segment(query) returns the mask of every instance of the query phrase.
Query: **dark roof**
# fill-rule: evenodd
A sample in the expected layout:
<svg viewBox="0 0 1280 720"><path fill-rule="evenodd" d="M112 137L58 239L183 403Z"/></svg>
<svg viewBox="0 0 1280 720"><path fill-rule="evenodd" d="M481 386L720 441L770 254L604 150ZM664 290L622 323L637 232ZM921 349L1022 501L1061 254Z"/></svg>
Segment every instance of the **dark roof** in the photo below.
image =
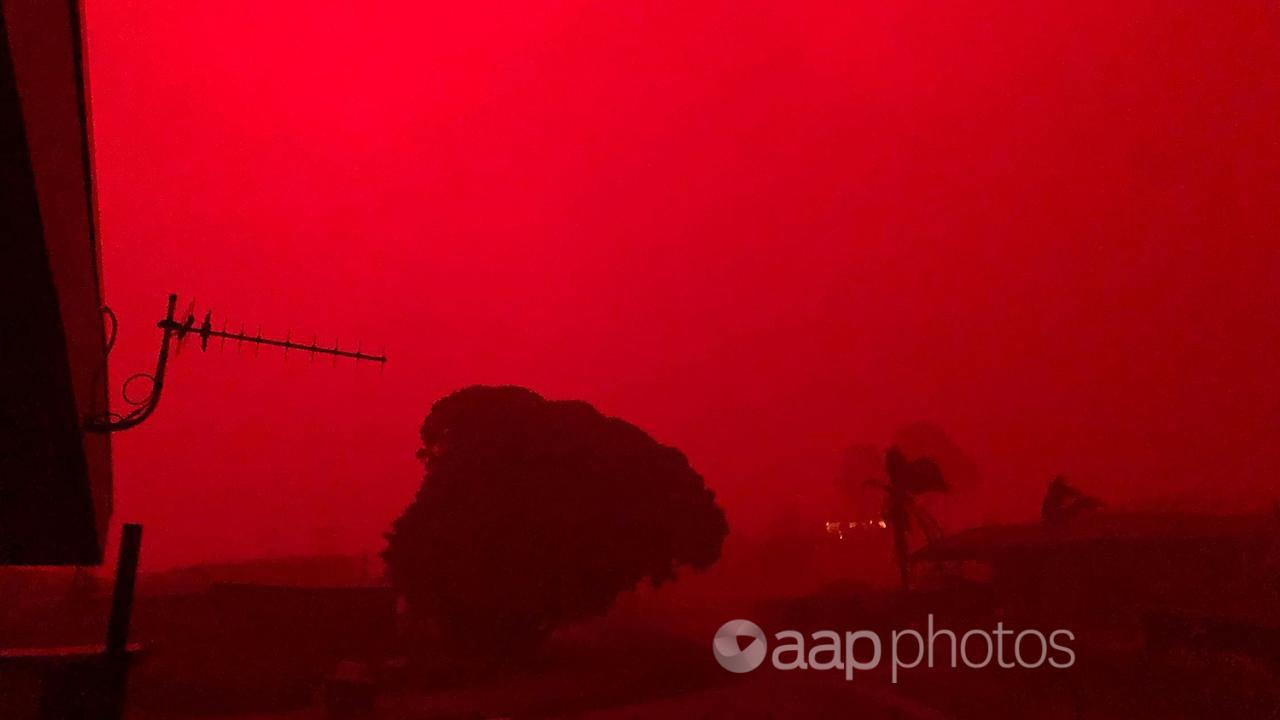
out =
<svg viewBox="0 0 1280 720"><path fill-rule="evenodd" d="M936 541L916 552L912 559L930 561L963 560L988 560L1011 555L1092 543L1109 544L1206 540L1244 539L1272 534L1280 540L1280 518L1273 514L1231 515L1207 515L1160 513L1106 513L1087 514L1059 524L1033 523L992 525L968 529Z"/></svg>

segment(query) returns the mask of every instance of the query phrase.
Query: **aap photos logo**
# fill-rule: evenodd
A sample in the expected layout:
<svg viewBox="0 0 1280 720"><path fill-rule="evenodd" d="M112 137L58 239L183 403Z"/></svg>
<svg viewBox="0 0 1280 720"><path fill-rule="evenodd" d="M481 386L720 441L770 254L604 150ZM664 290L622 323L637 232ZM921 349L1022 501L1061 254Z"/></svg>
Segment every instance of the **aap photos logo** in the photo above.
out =
<svg viewBox="0 0 1280 720"><path fill-rule="evenodd" d="M729 621L720 627L713 638L713 652L717 661L724 669L734 673L746 673L756 669L763 661L767 653L767 647L764 633L760 627L749 620L738 619Z"/></svg>
<svg viewBox="0 0 1280 720"><path fill-rule="evenodd" d="M754 671L769 659L774 669L781 671L844 670L845 680L852 680L855 672L876 669L884 661L890 663L890 680L897 684L899 672L923 666L980 669L989 667L1037 669L1046 665L1056 669L1070 668L1075 664L1074 633L1066 628L1046 633L1030 628L1020 630L1006 627L1003 621L997 622L994 629L978 628L955 630L937 626L933 614L928 614L927 621L914 628L880 632L865 629L842 632L819 630L807 635L795 630L778 631L769 641L760 626L748 620L736 619L723 624L715 634L712 647L715 660L727 671L740 674Z"/></svg>

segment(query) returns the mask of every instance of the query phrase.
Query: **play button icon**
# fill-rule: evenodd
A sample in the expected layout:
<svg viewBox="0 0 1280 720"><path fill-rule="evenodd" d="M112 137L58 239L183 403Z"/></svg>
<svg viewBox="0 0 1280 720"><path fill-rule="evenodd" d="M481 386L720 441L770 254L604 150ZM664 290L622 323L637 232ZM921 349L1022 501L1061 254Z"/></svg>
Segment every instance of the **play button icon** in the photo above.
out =
<svg viewBox="0 0 1280 720"><path fill-rule="evenodd" d="M718 629L713 640L713 653L718 663L725 669L734 673L746 673L755 669L762 663L767 652L767 647L764 633L761 628L751 621L739 619L727 622Z"/></svg>

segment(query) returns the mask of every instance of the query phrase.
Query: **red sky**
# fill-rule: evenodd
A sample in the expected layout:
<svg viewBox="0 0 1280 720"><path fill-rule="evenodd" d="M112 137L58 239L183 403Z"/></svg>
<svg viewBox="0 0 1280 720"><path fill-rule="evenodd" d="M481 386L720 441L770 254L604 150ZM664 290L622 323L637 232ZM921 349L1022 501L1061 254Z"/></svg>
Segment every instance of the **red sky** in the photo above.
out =
<svg viewBox="0 0 1280 720"><path fill-rule="evenodd" d="M1060 471L1114 503L1229 509L1260 507L1280 478L1280 392L1275 363L1280 317L1280 8L1268 0L1215 3L1098 0L928 3L915 1L566 3L88 2L87 23L107 300L122 320L113 379L151 367L165 295L177 291L235 325L387 347L387 370L189 350L175 360L161 407L150 422L116 438L117 519L146 522L152 566L245 555L380 547L380 534L420 482L416 430L434 398L469 383L522 383L552 398L583 398L683 449L720 495L736 528L764 527L790 499L826 494L845 445L884 441L909 421L942 425L982 468L987 518L1032 517L1049 476Z"/></svg>

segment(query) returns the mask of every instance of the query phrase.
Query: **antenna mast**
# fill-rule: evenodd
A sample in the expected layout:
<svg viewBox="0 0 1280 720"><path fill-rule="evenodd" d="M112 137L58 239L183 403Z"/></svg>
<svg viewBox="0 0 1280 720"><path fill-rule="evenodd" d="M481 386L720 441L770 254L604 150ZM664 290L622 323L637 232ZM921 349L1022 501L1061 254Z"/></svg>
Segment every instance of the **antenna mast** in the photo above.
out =
<svg viewBox="0 0 1280 720"><path fill-rule="evenodd" d="M289 333L284 339L264 337L260 329L253 335L245 333L243 324L238 332L227 331L225 322L221 330L213 330L211 312L206 312L201 322L197 325L193 304L188 307L185 318L179 320L176 313L177 295L169 294L166 315L156 325L163 332L154 372L137 372L125 380L121 393L123 400L133 408L123 415L109 410L87 417L85 423L85 431L103 434L123 431L138 426L155 411L162 393L171 344L179 348L189 335L199 336L201 352L206 351L211 338L218 338L222 348L228 339L234 341L238 347L246 343L259 347L264 346L283 348L286 354L291 350L308 352L314 361L316 355L332 356L335 366L339 358L351 358L357 362L368 361L384 365L387 360L385 354L364 353L359 345L355 350L343 349L336 340L332 347L320 345L315 339L310 343L293 342ZM141 398L130 395L130 386L139 380L149 383L148 392ZM104 308L113 323L106 350L108 354L114 344L116 332L114 315Z"/></svg>

